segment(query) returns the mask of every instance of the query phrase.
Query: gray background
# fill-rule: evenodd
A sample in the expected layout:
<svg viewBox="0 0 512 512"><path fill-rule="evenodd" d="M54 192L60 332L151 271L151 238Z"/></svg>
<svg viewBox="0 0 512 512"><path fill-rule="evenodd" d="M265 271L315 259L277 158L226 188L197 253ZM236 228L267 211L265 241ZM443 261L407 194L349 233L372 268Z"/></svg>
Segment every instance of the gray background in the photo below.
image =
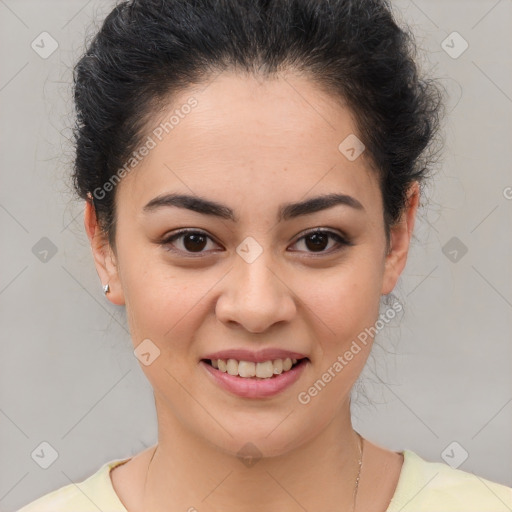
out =
<svg viewBox="0 0 512 512"><path fill-rule="evenodd" d="M85 34L91 34L112 6L111 1L61 0L0 0L0 159L1 163L0 220L1 233L0 272L1 357L0 362L0 509L9 512L58 487L85 479L107 461L132 455L155 443L157 431L151 388L133 354L123 308L110 304L103 295L83 226L83 204L73 200L67 178L73 155L69 140L72 108L70 93L71 65L82 51ZM422 48L425 69L440 77L449 95L445 157L419 215L407 267L394 293L406 307L403 317L383 331L354 394L354 427L371 440L393 450L411 449L428 460L442 461L446 452L459 461L466 450L469 456L459 468L512 487L512 310L512 199L512 129L511 0L480 0L395 1L400 17L411 24ZM46 440L58 453L58 459L47 469L42 469L30 455ZM449 56L440 44L456 30L470 45L457 59ZM60 45L54 53L43 59L30 45L46 30ZM451 38L448 43L459 51L461 41ZM52 48L47 38L39 53Z"/></svg>

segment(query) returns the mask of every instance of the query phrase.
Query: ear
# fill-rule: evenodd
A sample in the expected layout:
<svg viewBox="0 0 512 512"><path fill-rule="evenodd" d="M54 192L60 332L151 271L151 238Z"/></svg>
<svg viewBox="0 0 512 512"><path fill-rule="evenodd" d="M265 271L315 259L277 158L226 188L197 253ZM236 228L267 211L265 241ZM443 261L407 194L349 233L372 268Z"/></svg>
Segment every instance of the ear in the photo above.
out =
<svg viewBox="0 0 512 512"><path fill-rule="evenodd" d="M95 209L91 200L87 200L85 205L84 222L85 229L89 238L97 272L102 285L109 284L110 291L105 295L113 304L120 305L125 305L124 296L119 276L118 268L115 256L106 236L99 226L96 215Z"/></svg>
<svg viewBox="0 0 512 512"><path fill-rule="evenodd" d="M410 187L408 193L408 199L406 207L398 223L390 229L390 247L385 259L385 266L382 291L383 295L390 293L394 288L402 271L406 264L409 247L413 231L420 195L418 182L414 181Z"/></svg>

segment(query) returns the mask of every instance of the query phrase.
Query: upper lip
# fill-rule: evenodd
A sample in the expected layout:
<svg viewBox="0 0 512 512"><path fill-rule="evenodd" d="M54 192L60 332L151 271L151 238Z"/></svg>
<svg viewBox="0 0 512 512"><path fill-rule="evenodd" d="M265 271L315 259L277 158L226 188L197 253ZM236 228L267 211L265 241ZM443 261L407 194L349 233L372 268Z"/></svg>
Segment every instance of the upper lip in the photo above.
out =
<svg viewBox="0 0 512 512"><path fill-rule="evenodd" d="M234 359L238 361L259 362L264 362L269 360L284 359L288 358L293 359L300 359L308 357L301 353L275 348L266 348L257 351L253 351L245 349L227 349L207 354L201 359L206 359L215 360L220 359L225 360L230 359Z"/></svg>

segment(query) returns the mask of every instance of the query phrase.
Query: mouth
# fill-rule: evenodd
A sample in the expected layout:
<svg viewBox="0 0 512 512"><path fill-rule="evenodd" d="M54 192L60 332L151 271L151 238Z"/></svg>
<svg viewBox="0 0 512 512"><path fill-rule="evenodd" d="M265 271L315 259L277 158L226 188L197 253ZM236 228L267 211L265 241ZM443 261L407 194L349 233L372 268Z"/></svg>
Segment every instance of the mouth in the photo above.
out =
<svg viewBox="0 0 512 512"><path fill-rule="evenodd" d="M232 358L226 359L202 359L201 361L214 369L226 374L243 379L249 379L258 381L275 379L282 375L295 369L299 366L304 365L310 360L306 357L296 359L287 357L283 359L278 358L258 362L242 360L237 360Z"/></svg>
<svg viewBox="0 0 512 512"><path fill-rule="evenodd" d="M205 372L207 378L215 385L235 396L246 399L270 399L282 393L293 386L307 369L310 359L305 357L294 359L290 358L265 360L256 362L252 361L229 359L201 359L199 365Z"/></svg>

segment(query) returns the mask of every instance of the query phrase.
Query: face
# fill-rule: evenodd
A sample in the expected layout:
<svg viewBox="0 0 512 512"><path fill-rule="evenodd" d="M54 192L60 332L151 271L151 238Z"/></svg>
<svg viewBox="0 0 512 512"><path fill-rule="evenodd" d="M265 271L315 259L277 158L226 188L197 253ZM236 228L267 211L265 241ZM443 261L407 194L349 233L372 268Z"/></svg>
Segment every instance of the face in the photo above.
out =
<svg viewBox="0 0 512 512"><path fill-rule="evenodd" d="M401 223L393 228L388 253L383 218L383 203L376 176L364 151L356 160L347 158L337 147L357 130L351 111L301 76L293 75L259 83L256 79L223 73L204 89L191 89L179 96L147 134L154 143L145 158L122 179L116 190L117 223L115 256L99 237L93 209L86 208L86 224L102 283L110 282L109 301L125 305L134 348L145 354L141 367L154 389L160 430L171 424L229 453L236 453L249 441L265 454L282 454L316 436L335 418L348 413L350 390L362 370L371 348L371 337L363 344L360 335L378 320L380 296L391 292L404 266L417 203L417 186ZM247 361L239 366L275 377L258 379L230 375L204 361L222 351L220 358ZM154 129L180 108L182 114L169 131ZM298 360L296 366L279 374L280 363L267 363L288 357ZM191 197L179 201L175 195ZM235 373L234 362L227 365Z"/></svg>

